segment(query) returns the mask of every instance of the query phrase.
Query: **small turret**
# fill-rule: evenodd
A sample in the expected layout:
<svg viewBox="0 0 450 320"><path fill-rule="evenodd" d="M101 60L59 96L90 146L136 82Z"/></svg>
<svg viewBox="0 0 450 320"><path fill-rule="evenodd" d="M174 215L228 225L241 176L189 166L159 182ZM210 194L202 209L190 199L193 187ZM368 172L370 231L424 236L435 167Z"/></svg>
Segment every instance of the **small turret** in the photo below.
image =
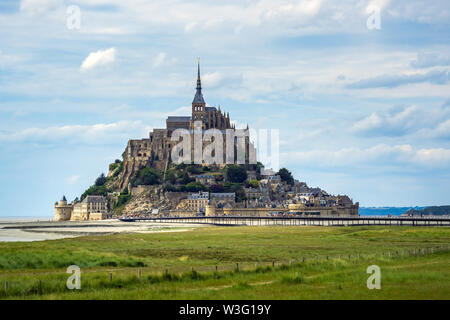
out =
<svg viewBox="0 0 450 320"><path fill-rule="evenodd" d="M65 196L64 194L59 203L59 205L67 205L67 200Z"/></svg>

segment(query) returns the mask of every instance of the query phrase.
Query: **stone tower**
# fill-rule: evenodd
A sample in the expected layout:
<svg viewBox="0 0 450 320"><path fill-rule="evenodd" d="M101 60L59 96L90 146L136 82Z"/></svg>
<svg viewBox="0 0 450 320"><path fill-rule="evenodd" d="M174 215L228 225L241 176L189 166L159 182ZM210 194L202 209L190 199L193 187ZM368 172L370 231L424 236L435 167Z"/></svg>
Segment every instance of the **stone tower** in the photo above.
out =
<svg viewBox="0 0 450 320"><path fill-rule="evenodd" d="M201 83L200 72L199 59L198 62L198 73L197 82L196 93L192 102L192 122L196 121L200 121L204 122L206 118L206 104L203 97Z"/></svg>
<svg viewBox="0 0 450 320"><path fill-rule="evenodd" d="M54 220L57 221L67 221L71 219L71 217L73 210L73 204L68 204L65 196L63 196L61 200L59 202L55 202L55 215Z"/></svg>

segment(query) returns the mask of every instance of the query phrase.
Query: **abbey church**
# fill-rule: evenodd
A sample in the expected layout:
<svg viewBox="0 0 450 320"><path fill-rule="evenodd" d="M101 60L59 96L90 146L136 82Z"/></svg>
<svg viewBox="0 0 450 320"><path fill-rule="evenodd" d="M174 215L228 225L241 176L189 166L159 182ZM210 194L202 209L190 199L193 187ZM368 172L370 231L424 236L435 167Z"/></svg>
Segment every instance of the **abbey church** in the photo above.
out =
<svg viewBox="0 0 450 320"><path fill-rule="evenodd" d="M231 125L229 113L225 114L219 108L213 107L207 107L203 97L201 84L200 67L198 64L198 69L196 93L192 102L192 116L169 116L166 121L166 128L169 132L179 128L192 129L195 121L202 121L202 129L206 130L214 128L222 130L230 129L234 129L234 125Z"/></svg>
<svg viewBox="0 0 450 320"><path fill-rule="evenodd" d="M201 83L200 66L198 63L196 90L194 98L192 102L192 111L191 116L169 116L166 120L166 129L154 129L149 134L149 138L137 140L129 140L126 149L122 155L124 170L123 170L120 188L122 190L126 188L131 178L141 167L150 166L160 171L164 171L170 161L171 149L178 143L171 140L172 133L177 129L186 129L193 133L194 125L200 123L202 132L209 129L219 129L225 136L225 131L236 132L236 128L231 122L229 113L222 112L221 108L211 107L207 106L203 96ZM254 148L250 143L248 138L245 139L245 163L249 163L250 154L257 154Z"/></svg>

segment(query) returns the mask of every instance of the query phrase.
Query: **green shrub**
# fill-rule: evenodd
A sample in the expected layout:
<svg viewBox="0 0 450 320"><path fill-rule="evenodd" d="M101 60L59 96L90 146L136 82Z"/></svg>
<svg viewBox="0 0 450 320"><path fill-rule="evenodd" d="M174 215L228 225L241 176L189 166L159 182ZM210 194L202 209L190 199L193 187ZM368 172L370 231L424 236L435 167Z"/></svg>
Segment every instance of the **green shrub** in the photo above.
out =
<svg viewBox="0 0 450 320"><path fill-rule="evenodd" d="M278 171L277 175L279 175L282 181L284 181L289 184L292 185L294 184L294 179L291 172L287 169L286 168L282 168Z"/></svg>
<svg viewBox="0 0 450 320"><path fill-rule="evenodd" d="M202 184L198 182L191 182L186 185L187 191L192 192L205 191L206 189L206 187Z"/></svg>
<svg viewBox="0 0 450 320"><path fill-rule="evenodd" d="M113 176L116 177L120 174L123 170L124 165L123 162L120 162L118 166L118 169L114 172Z"/></svg>
<svg viewBox="0 0 450 320"><path fill-rule="evenodd" d="M247 178L247 174L246 169L242 167L237 165L228 165L226 169L226 176L228 181L234 183L240 183L244 182Z"/></svg>
<svg viewBox="0 0 450 320"><path fill-rule="evenodd" d="M169 192L176 192L178 191L177 187L171 184L167 184L169 185L165 185L163 188L164 191Z"/></svg>
<svg viewBox="0 0 450 320"><path fill-rule="evenodd" d="M107 194L110 190L105 185L99 186L93 185L87 189L81 196L80 200L82 201L84 199L89 195L99 195L106 196Z"/></svg>
<svg viewBox="0 0 450 320"><path fill-rule="evenodd" d="M256 180L251 180L249 183L250 186L254 188L258 188L258 181Z"/></svg>
<svg viewBox="0 0 450 320"><path fill-rule="evenodd" d="M132 184L133 186L142 185L154 185L159 183L160 181L160 174L154 169L150 167L144 167L137 172L136 177L132 179Z"/></svg>
<svg viewBox="0 0 450 320"><path fill-rule="evenodd" d="M95 185L99 187L103 186L106 183L107 179L104 173L100 173L102 174L95 180Z"/></svg>

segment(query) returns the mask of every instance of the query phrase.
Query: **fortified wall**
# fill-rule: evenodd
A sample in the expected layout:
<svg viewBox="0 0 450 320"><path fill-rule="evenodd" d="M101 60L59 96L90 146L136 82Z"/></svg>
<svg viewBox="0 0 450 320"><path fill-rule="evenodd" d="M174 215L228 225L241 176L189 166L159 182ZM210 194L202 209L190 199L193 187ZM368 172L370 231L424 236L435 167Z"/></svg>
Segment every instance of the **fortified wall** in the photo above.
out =
<svg viewBox="0 0 450 320"><path fill-rule="evenodd" d="M289 205L289 208L217 208L213 205L206 205L205 216L256 216L254 217L263 216L271 216L272 213L290 214L300 216L324 216L329 217L354 216L358 216L358 205L354 205L350 207L304 207L300 208L296 205ZM169 210L169 216L174 217L182 217L195 216L197 212L193 210Z"/></svg>

